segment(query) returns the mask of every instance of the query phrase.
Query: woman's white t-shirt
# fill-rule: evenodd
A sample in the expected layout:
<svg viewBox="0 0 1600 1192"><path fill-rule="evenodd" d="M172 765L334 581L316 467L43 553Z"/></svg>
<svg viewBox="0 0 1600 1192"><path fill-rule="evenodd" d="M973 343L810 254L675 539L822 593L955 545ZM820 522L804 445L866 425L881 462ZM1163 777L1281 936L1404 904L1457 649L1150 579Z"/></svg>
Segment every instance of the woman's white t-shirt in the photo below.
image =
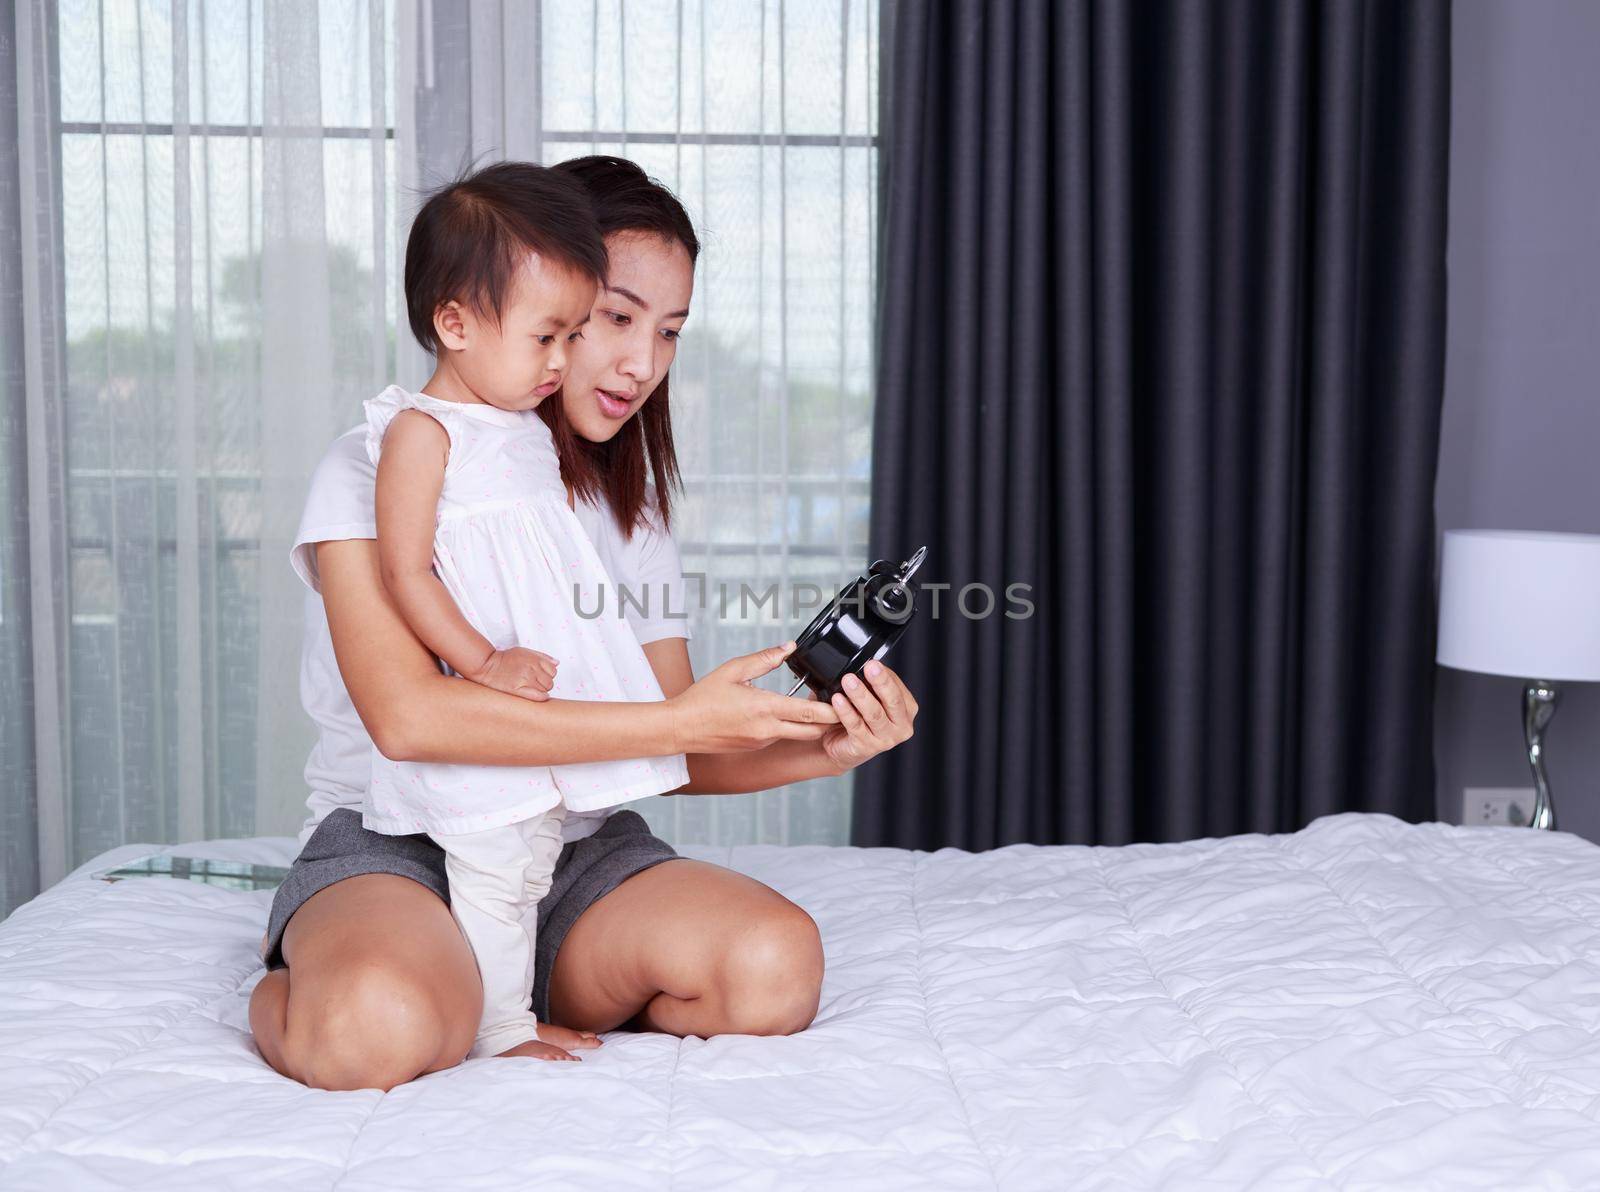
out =
<svg viewBox="0 0 1600 1192"><path fill-rule="evenodd" d="M370 776L373 744L353 706L337 666L316 570L316 542L376 538L374 502L376 469L367 455L364 425L336 438L314 473L290 561L308 586L300 677L302 704L318 728L318 739L306 763L309 816L301 832L302 844L328 812L342 807L360 811ZM610 511L579 499L574 509L615 587L605 594L602 616L624 615L640 644L671 637L689 638L685 589L677 547L671 535L654 522L625 539ZM611 811L568 812L562 838L569 841L591 835Z"/></svg>

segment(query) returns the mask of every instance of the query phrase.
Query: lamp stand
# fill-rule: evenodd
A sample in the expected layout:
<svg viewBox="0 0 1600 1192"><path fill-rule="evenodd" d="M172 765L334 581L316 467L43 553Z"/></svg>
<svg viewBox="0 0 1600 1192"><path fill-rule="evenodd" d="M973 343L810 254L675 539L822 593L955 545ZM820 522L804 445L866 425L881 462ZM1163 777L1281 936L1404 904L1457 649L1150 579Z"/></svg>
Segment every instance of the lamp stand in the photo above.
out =
<svg viewBox="0 0 1600 1192"><path fill-rule="evenodd" d="M1556 830L1556 819L1544 760L1543 739L1546 728L1554 714L1560 697L1560 690L1554 683L1529 680L1523 688L1523 726L1528 758L1535 782L1536 798L1529 826L1540 829Z"/></svg>

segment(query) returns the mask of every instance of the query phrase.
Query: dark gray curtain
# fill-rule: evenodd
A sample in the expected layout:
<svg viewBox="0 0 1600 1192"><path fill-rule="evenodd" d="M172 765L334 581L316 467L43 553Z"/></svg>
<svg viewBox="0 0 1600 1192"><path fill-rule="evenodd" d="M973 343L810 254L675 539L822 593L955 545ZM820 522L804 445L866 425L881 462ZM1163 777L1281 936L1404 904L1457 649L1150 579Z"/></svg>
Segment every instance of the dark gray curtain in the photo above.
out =
<svg viewBox="0 0 1600 1192"><path fill-rule="evenodd" d="M947 583L938 620L916 623L894 657L923 707L914 741L857 773L853 835L857 844L983 848L1021 841L1117 843L1296 828L1325 813L1366 809L1413 819L1431 816L1432 500L1443 368L1450 16L1446 0L1099 3L1064 0L893 2L884 45L883 255L872 527L874 554L897 557L927 541L927 580ZM953 608L957 590L986 583L999 597L994 616L968 620ZM1032 617L1006 618L1006 585L1031 584Z"/></svg>

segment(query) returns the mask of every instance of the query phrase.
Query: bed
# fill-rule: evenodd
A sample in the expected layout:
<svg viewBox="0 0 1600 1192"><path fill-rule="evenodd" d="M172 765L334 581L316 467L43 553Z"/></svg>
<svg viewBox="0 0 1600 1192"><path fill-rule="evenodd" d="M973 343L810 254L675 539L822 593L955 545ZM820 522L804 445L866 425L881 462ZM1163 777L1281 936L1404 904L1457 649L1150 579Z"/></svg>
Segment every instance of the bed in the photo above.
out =
<svg viewBox="0 0 1600 1192"><path fill-rule="evenodd" d="M1600 1187L1600 849L1571 835L1406 823L1351 813L1320 820L1298 833L1116 848L1015 846L982 854L812 847L685 850L755 875L810 909L822 928L829 964L817 1023L797 1037L689 1039L615 1033L579 1066L481 1060L384 1094L312 1092L271 1072L252 1047L245 1018L269 896L159 879L106 884L88 874L153 850L130 845L98 859L0 924L0 1188L670 1188L1419 1188ZM282 863L291 842L264 838L183 850Z"/></svg>

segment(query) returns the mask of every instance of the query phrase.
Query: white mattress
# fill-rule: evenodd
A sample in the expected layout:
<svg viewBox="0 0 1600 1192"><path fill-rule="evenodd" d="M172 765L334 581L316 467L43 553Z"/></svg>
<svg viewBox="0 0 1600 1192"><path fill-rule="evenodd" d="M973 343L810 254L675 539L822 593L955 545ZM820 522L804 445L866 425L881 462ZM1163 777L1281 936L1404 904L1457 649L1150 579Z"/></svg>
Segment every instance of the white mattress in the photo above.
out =
<svg viewBox="0 0 1600 1192"><path fill-rule="evenodd" d="M1600 1187L1600 849L1574 837L1523 830L1409 826L1387 817L1340 815L1295 834L1108 849L1018 846L987 853L764 847L689 851L760 877L808 908L821 925L829 963L818 1022L798 1037L692 1039L616 1034L579 1066L485 1059L384 1094L312 1092L268 1070L245 1029L268 898L167 880L96 883L81 872L0 924L0 1187L357 1189L527 1187L1153 1188ZM207 845L210 854L285 860L287 840ZM106 855L116 861L152 851L135 845Z"/></svg>

